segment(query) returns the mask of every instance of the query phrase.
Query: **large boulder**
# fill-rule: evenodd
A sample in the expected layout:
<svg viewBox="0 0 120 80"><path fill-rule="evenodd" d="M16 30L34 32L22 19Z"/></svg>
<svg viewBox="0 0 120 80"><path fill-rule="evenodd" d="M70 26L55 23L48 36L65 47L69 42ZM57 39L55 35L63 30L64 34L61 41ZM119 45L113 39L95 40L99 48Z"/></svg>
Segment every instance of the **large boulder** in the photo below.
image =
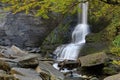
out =
<svg viewBox="0 0 120 80"><path fill-rule="evenodd" d="M84 56L79 58L79 59L81 62L81 67L90 67L102 64L106 63L106 62L108 59L107 55L103 52L98 52L100 53L96 53Z"/></svg>

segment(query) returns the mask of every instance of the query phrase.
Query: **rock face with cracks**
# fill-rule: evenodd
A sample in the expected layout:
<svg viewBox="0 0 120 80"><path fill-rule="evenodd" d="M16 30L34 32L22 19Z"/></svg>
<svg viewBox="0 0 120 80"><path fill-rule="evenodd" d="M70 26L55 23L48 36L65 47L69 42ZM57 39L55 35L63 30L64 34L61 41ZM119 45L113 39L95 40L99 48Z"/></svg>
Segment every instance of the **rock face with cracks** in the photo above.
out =
<svg viewBox="0 0 120 80"><path fill-rule="evenodd" d="M50 17L49 19L44 19L40 17L36 17L30 14L28 15L24 14L26 13L22 13L12 14L11 12L7 12L3 11L1 7L0 8L0 34L1 32L0 37L1 37L0 41L0 45L7 46L15 45L21 48L32 47L39 47L42 43L46 37L54 28L58 26L58 23L61 17L57 18ZM55 16L54 14L53 16Z"/></svg>

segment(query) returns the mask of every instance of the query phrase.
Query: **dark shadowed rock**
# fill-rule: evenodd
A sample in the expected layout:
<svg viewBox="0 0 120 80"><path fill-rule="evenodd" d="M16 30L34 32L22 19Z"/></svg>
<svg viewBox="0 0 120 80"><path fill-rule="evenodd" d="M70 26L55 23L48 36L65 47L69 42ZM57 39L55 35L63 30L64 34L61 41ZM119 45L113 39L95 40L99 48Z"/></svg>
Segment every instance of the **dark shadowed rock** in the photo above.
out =
<svg viewBox="0 0 120 80"><path fill-rule="evenodd" d="M106 78L103 80L120 80L120 72L119 74L113 75Z"/></svg>
<svg viewBox="0 0 120 80"><path fill-rule="evenodd" d="M50 75L51 80L64 80L64 76L61 72L57 70L51 65L47 63L43 62L41 62L40 60L39 65L36 70L38 73L43 73L48 75L49 77Z"/></svg>

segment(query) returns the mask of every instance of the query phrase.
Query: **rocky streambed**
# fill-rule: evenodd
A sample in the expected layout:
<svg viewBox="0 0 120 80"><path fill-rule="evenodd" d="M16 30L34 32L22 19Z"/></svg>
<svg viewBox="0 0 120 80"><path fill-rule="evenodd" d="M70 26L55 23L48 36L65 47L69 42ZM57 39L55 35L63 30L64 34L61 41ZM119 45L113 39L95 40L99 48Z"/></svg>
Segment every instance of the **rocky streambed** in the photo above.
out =
<svg viewBox="0 0 120 80"><path fill-rule="evenodd" d="M17 47L15 46L10 47L12 48L2 47L1 45L0 50L0 70L1 68L0 73L0 80L62 80L64 79L64 75L60 72L54 68L53 69L52 65L44 61L40 61L44 59L38 54L34 54L26 52L28 51L23 51Z"/></svg>
<svg viewBox="0 0 120 80"><path fill-rule="evenodd" d="M67 74L67 75L62 73L58 70L57 70L51 65L55 62L54 61L53 59L44 58L40 56L42 55L35 53L31 53L27 51L24 51L19 48L15 46L10 47L6 47L0 46L0 80L119 80L120 78L120 74L118 74L120 72L119 68L120 68L118 65L117 67L109 64L109 67L106 63L106 62L108 63L110 59L108 55L107 55L103 52L87 55L79 58L78 60L80 60L81 66L79 65L76 67L77 69L78 70L74 72L78 74L78 76L72 77L68 76L71 74ZM66 62L67 65L71 64L71 61L70 63ZM114 68L116 69L112 70L114 66ZM113 75L109 77L106 76ZM76 62L78 61L74 62L74 63L78 63ZM116 74L118 75L114 75L112 74ZM73 65L73 61L72 63Z"/></svg>

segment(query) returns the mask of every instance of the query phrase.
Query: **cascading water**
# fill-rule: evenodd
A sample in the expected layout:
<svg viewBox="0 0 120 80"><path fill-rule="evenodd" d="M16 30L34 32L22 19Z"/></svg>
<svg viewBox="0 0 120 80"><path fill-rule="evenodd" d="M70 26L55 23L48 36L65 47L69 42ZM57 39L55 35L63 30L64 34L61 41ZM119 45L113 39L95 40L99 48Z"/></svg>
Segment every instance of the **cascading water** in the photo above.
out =
<svg viewBox="0 0 120 80"><path fill-rule="evenodd" d="M87 23L87 16L88 6L88 2L85 3L80 4L81 8L82 6L82 16L79 12L78 15L78 21L79 21L77 26L75 28L72 34L72 42L71 43L67 45L63 45L58 47L57 48L54 52L54 53L57 57L57 61L70 60L76 60L77 59L80 52L80 50L85 43L86 41L85 42L85 37L89 32L89 27ZM58 69L57 64L54 64L53 66Z"/></svg>

